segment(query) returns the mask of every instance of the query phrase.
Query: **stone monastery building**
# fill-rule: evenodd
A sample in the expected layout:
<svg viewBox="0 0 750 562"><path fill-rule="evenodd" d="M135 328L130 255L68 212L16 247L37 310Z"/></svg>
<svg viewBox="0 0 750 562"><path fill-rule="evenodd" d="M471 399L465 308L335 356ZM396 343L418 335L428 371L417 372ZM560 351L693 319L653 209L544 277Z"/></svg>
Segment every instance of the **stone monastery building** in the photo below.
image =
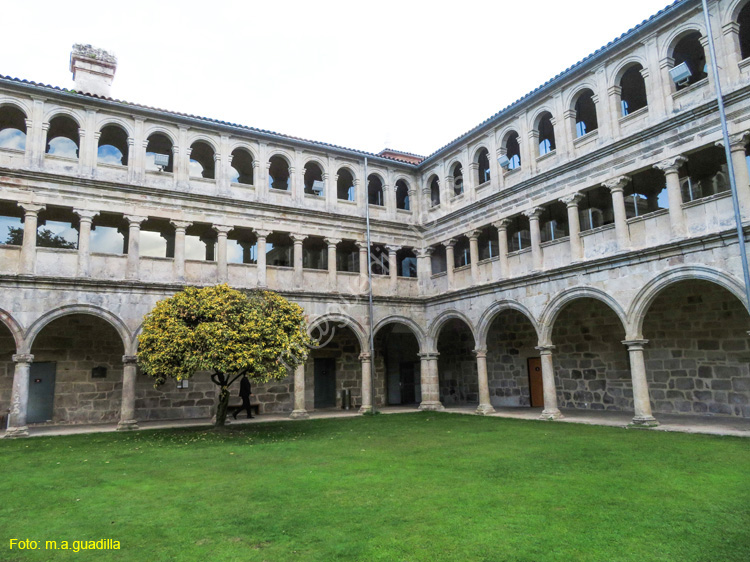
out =
<svg viewBox="0 0 750 562"><path fill-rule="evenodd" d="M632 411L635 423L654 423L662 412L750 418L750 328L726 162L701 2L679 0L426 158L387 149L377 155L247 127L128 103L108 97L117 61L104 51L77 44L71 56L75 91L0 76L0 408L11 435L24 435L31 424L116 423L125 429L145 420L211 417L217 390L206 376L157 388L136 367L137 336L145 313L184 285L209 285L224 282L241 289L268 287L301 304L321 345L288 380L253 388L262 413L286 411L299 418L314 409L340 406L342 390L350 390L356 407L371 409L371 388L377 405L413 405L424 410L471 404L484 414L499 406L538 407L544 418L557 418L561 408ZM750 0L712 0L709 4L731 136L731 152L745 225L750 221L750 188L747 159L750 130ZM374 307L374 352L370 354L365 207L370 206ZM669 72L684 62L691 74L676 83Z"/></svg>

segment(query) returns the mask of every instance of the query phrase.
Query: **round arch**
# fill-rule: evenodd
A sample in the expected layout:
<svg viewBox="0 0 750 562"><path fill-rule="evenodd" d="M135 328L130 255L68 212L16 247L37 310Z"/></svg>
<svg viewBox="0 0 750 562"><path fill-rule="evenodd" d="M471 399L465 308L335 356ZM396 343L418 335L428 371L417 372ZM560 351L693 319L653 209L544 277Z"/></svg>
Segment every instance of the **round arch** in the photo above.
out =
<svg viewBox="0 0 750 562"><path fill-rule="evenodd" d="M29 115L31 111L31 108L27 106L20 101L12 98L4 97L0 97L0 109L6 106L10 106L22 112L25 118L29 120Z"/></svg>
<svg viewBox="0 0 750 562"><path fill-rule="evenodd" d="M97 132L101 132L105 127L109 126L113 126L121 128L129 137L133 137L134 135L132 128L129 123L122 119L114 116L107 116L97 123Z"/></svg>
<svg viewBox="0 0 750 562"><path fill-rule="evenodd" d="M326 167L320 159L316 157L310 157L304 161L302 167L303 171L308 164L314 164L318 166L322 174L327 174L328 172Z"/></svg>
<svg viewBox="0 0 750 562"><path fill-rule="evenodd" d="M24 335L22 326L10 313L0 308L0 322L5 325L12 334L15 344L17 353L21 353L24 348Z"/></svg>
<svg viewBox="0 0 750 562"><path fill-rule="evenodd" d="M385 177L382 171L369 171L368 176L366 179L367 182L369 182L369 178L373 176L377 178L380 181L382 186L385 187L387 184Z"/></svg>
<svg viewBox="0 0 750 562"><path fill-rule="evenodd" d="M237 139L229 145L228 150L229 155L236 150L243 150L247 152L254 160L256 159L255 152L254 148L249 144L241 140Z"/></svg>
<svg viewBox="0 0 750 562"><path fill-rule="evenodd" d="M740 13L750 1L750 0L733 0L725 11L725 17L721 24L721 25L725 25L737 21Z"/></svg>
<svg viewBox="0 0 750 562"><path fill-rule="evenodd" d="M337 325L349 328L355 335L359 343L361 352L369 348L369 343L364 329L358 321L349 316L338 313L330 313L318 317L311 321L308 327L308 333L312 335L313 331L317 328L322 329L325 325L325 331L323 332L328 338L321 347L325 346L335 333L335 327ZM328 326L333 323L332 329Z"/></svg>
<svg viewBox="0 0 750 562"><path fill-rule="evenodd" d="M173 147L176 146L177 140L175 135L167 128L157 125L155 125L144 131L144 139L148 142L149 138L155 134L159 134L163 135L169 139Z"/></svg>
<svg viewBox="0 0 750 562"><path fill-rule="evenodd" d="M622 307L615 299L605 292L597 288L591 287L576 287L565 290L557 295L550 301L541 315L539 325L541 329L540 336L540 345L550 345L552 333L556 319L567 304L575 300L583 298L590 298L601 301L606 305L616 314L622 325L623 331L627 335L627 317Z"/></svg>
<svg viewBox="0 0 750 562"><path fill-rule="evenodd" d="M660 52L659 60L669 57L672 58L674 53L674 49L676 45L682 38L691 33L698 32L702 39L706 35L703 26L696 22L688 22L678 26L669 33L662 43L664 51Z"/></svg>
<svg viewBox="0 0 750 562"><path fill-rule="evenodd" d="M554 126L556 123L555 114L550 108L545 105L537 109L530 120L531 126L531 130L538 130L540 122L544 115L549 114Z"/></svg>
<svg viewBox="0 0 750 562"><path fill-rule="evenodd" d="M518 124L505 126L496 137L497 144L498 150L504 149L510 136L515 133L520 139L519 129Z"/></svg>
<svg viewBox="0 0 750 562"><path fill-rule="evenodd" d="M390 324L400 324L410 329L417 340L419 345L420 353L424 352L426 343L425 333L417 323L407 317L401 316L389 316L378 321L373 328L373 337L375 337L381 329Z"/></svg>
<svg viewBox="0 0 750 562"><path fill-rule="evenodd" d="M79 128L83 128L81 124L84 120L78 113L73 110L67 108L61 107L56 107L46 113L44 117L44 122L47 123L58 117L64 116L72 119Z"/></svg>
<svg viewBox="0 0 750 562"><path fill-rule="evenodd" d="M482 315L478 323L476 339L478 348L487 348L487 337L491 326L494 321L503 311L512 310L519 311L532 325L539 340L540 334L540 327L533 315L526 307L516 301L506 300L493 302Z"/></svg>
<svg viewBox="0 0 750 562"><path fill-rule="evenodd" d="M357 181L357 173L355 169L352 165L344 163L343 164L337 165L336 168L336 175L337 173L338 175L341 170L345 170L349 172L351 174L354 181Z"/></svg>
<svg viewBox="0 0 750 562"><path fill-rule="evenodd" d="M648 68L646 65L647 61L639 55L631 55L618 62L612 75L612 79L608 86L608 87L619 86L625 72L634 66L639 65L644 69Z"/></svg>
<svg viewBox="0 0 750 562"><path fill-rule="evenodd" d="M577 102L579 97L585 93L586 91L590 91L594 97L598 97L596 85L588 82L582 82L576 85L576 86L568 96L564 106L569 110L575 110L575 106Z"/></svg>
<svg viewBox="0 0 750 562"><path fill-rule="evenodd" d="M437 350L437 341L443 326L446 322L452 319L457 319L463 321L469 329L475 342L475 348L477 343L476 330L469 318L462 313L456 310L448 310L439 314L433 321L428 330L428 341L429 349L433 351Z"/></svg>
<svg viewBox="0 0 750 562"><path fill-rule="evenodd" d="M475 147L472 158L472 163L477 163L479 158L479 155L482 150L486 150L488 154L488 158L490 152L489 148L486 144L482 143Z"/></svg>
<svg viewBox="0 0 750 562"><path fill-rule="evenodd" d="M187 146L190 147L197 142L203 142L209 145L213 149L214 153L219 153L219 149L218 145L214 139L203 133L198 133L191 136L187 141Z"/></svg>
<svg viewBox="0 0 750 562"><path fill-rule="evenodd" d="M269 154L266 162L270 162L272 158L277 157L281 158L285 161L291 172L291 168L293 165L294 160L289 154L282 150L277 150Z"/></svg>

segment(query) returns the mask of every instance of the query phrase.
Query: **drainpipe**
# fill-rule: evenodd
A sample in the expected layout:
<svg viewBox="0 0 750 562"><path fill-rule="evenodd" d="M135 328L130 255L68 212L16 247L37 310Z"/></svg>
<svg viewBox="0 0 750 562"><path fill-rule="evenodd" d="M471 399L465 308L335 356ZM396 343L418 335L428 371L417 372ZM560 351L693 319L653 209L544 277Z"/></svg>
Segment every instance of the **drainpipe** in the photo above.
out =
<svg viewBox="0 0 750 562"><path fill-rule="evenodd" d="M367 255L368 287L369 311L369 349L371 365L370 374L371 411L374 415L376 411L375 396L375 391L374 346L374 315L373 296L371 246L369 199L368 168L368 160L365 156L364 163L364 181L366 213L366 233Z"/></svg>

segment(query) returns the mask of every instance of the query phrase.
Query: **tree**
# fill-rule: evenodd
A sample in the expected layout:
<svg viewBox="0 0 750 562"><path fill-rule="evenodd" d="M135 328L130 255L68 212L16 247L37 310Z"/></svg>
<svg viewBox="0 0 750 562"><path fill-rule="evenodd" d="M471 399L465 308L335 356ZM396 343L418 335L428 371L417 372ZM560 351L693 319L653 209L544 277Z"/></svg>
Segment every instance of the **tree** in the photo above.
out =
<svg viewBox="0 0 750 562"><path fill-rule="evenodd" d="M50 229L43 228L37 231L37 240L36 242L39 247L71 249L76 249L77 243L66 240L64 237L54 234ZM16 245L22 245L23 241L23 228L17 227L8 227L9 231L5 244Z"/></svg>
<svg viewBox="0 0 750 562"><path fill-rule="evenodd" d="M302 308L273 292L257 290L246 294L224 285L202 288L187 287L173 296L158 302L155 307L145 318L142 332L139 337L138 362L144 373L154 378L156 387L165 383L167 379L186 380L199 371L209 371L213 382L220 387L215 426L223 426L226 418L231 385L243 375L257 384L285 378L289 370L304 362L314 341L307 333Z"/></svg>

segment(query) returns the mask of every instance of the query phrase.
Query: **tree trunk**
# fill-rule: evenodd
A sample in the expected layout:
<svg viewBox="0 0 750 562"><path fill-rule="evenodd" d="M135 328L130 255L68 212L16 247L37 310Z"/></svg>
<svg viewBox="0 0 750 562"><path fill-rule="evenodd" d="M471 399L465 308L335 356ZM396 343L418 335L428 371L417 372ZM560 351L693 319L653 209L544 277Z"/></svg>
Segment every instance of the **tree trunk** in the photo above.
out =
<svg viewBox="0 0 750 562"><path fill-rule="evenodd" d="M228 411L228 406L230 394L227 386L223 384L219 387L221 388L219 397L219 401L217 407L215 427L224 427Z"/></svg>

